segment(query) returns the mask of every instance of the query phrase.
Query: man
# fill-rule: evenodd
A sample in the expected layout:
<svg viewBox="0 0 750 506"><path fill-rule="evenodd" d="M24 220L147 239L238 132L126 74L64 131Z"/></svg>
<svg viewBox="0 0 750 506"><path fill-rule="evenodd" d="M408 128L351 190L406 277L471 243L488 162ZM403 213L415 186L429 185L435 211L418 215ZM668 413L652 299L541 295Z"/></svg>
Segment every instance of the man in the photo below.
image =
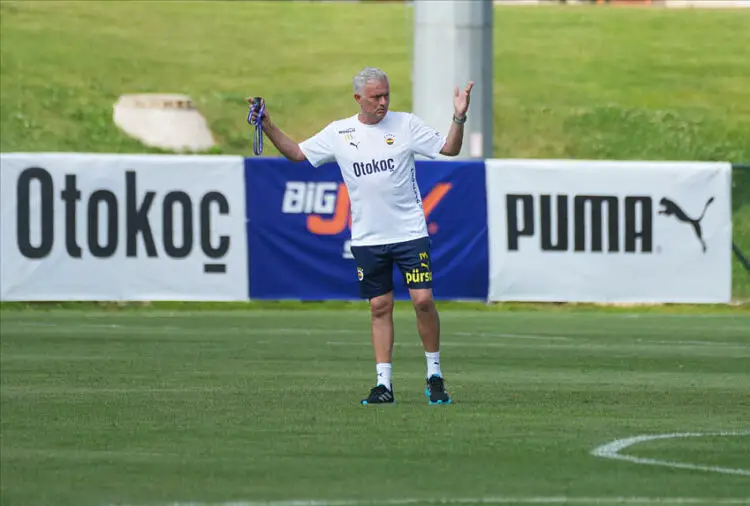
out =
<svg viewBox="0 0 750 506"><path fill-rule="evenodd" d="M393 313L393 265L398 266L408 288L416 314L417 327L425 353L427 368L425 393L430 404L451 404L440 366L440 321L433 297L429 239L419 189L416 182L414 154L435 158L439 154L454 156L460 152L473 81L462 91L454 90L454 114L447 138L410 113L389 111L390 92L388 76L380 69L367 67L353 78L354 97L360 108L356 115L332 122L317 134L299 144L291 140L272 122L267 107L261 119L265 134L285 157L294 161L308 160L315 167L328 162L337 162L348 190L351 208L351 250L356 263L361 297L369 300L371 312L371 336L376 364L377 383L361 404L389 404L395 402L391 379L394 336Z"/></svg>

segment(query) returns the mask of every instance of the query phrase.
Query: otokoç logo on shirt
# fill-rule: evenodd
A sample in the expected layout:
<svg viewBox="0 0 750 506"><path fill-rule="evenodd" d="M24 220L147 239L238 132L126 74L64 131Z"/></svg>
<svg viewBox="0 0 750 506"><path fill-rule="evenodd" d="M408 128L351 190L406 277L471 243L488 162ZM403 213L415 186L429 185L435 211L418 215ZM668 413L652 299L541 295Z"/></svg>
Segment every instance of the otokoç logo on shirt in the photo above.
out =
<svg viewBox="0 0 750 506"><path fill-rule="evenodd" d="M380 172L393 171L395 168L395 163L394 159L390 158L386 160L377 160L373 159L368 162L355 162L353 165L353 170L356 177L360 177L362 176Z"/></svg>

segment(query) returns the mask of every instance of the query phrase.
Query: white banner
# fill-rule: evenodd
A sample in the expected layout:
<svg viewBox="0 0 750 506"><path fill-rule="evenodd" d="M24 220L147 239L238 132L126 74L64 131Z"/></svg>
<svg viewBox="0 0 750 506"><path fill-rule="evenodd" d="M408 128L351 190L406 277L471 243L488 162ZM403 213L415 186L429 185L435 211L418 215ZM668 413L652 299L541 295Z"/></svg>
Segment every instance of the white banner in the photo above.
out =
<svg viewBox="0 0 750 506"><path fill-rule="evenodd" d="M731 165L726 163L543 160L486 160L489 248L489 300L662 303L666 302L699 303L723 303L731 300Z"/></svg>
<svg viewBox="0 0 750 506"><path fill-rule="evenodd" d="M59 153L11 153L0 155L0 300L247 300L248 282L244 169L241 156L127 155Z"/></svg>

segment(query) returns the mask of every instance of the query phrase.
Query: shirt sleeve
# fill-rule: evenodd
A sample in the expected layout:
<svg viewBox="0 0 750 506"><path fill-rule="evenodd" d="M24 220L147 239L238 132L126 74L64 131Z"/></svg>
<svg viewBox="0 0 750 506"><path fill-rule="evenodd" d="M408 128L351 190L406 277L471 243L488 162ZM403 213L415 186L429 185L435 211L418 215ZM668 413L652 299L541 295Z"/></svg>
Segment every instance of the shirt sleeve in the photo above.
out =
<svg viewBox="0 0 750 506"><path fill-rule="evenodd" d="M436 158L448 139L438 131L428 125L416 115L411 113L409 123L411 135L411 147L414 152L432 159Z"/></svg>
<svg viewBox="0 0 750 506"><path fill-rule="evenodd" d="M333 145L331 133L332 129L330 124L313 136L300 143L299 145L302 152L310 163L316 168L322 164L335 161L335 154L333 150Z"/></svg>

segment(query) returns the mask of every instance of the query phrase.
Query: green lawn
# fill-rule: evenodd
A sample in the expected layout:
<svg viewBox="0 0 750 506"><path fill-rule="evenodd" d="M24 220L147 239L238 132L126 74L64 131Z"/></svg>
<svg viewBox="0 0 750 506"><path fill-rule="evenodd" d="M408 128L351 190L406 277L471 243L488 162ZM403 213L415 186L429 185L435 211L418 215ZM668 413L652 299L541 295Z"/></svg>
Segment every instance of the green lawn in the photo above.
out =
<svg viewBox="0 0 750 506"><path fill-rule="evenodd" d="M251 133L246 119L246 96L263 94L276 121L293 137L299 140L316 132L330 120L354 112L350 78L364 65L378 65L391 74L393 109L411 108L412 9L399 3L211 2L2 2L2 73L1 150L70 150L136 152L145 148L119 134L111 120L112 106L120 94L138 92L174 92L190 94L207 117L224 153L251 154ZM750 161L750 69L745 48L750 47L750 11L577 8L495 9L494 156Z"/></svg>
<svg viewBox="0 0 750 506"><path fill-rule="evenodd" d="M398 404L381 410L358 405L375 378L364 304L328 304L354 311L291 303L215 304L211 310L191 311L189 304L117 311L68 302L55 309L22 310L10 303L0 309L0 505L132 506L234 504L238 506L338 506L448 504L655 504L750 504L750 476L606 460L590 454L599 445L644 434L750 430L750 315L747 308L678 306L636 309L520 304L467 312L457 303L443 304L443 367L456 405L430 408L422 395L424 363L410 310L399 304L394 376ZM112 105L124 92L188 93L203 111L219 143L216 153L251 155L251 132L245 121L247 95L265 95L275 120L296 140L310 135L334 118L353 113L350 79L363 65L379 65L391 74L394 109L410 109L411 9L395 3L209 2L1 2L0 9L0 151L154 152L119 133L112 123ZM749 11L576 8L498 8L495 12L495 157L720 160L750 163ZM642 458L750 471L750 436L705 437L643 442L622 452ZM734 172L734 241L750 254L750 171ZM733 294L737 299L750 299L750 277L735 261Z"/></svg>
<svg viewBox="0 0 750 506"><path fill-rule="evenodd" d="M594 457L592 449L615 440L646 434L750 430L750 334L750 314L656 314L632 311L606 314L592 311L536 312L443 311L443 368L455 405L428 407L423 394L425 363L410 310L396 311L397 342L394 365L395 407L363 407L357 403L376 379L368 334L368 314L363 310L172 311L157 310L3 310L0 314L0 398L2 438L0 445L0 502L5 506L70 506L210 504L268 505L267 501L301 501L297 506L448 503L477 504L563 504L634 504L626 498L646 498L636 504L750 504L750 436L671 439L640 443L622 452L632 456L739 470L737 474L652 466Z"/></svg>

